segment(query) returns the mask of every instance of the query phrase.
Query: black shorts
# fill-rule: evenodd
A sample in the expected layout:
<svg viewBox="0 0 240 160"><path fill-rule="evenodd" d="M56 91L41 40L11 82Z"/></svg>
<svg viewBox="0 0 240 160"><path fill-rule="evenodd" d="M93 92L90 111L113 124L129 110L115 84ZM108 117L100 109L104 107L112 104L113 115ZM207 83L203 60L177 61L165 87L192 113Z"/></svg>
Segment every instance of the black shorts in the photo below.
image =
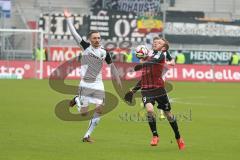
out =
<svg viewBox="0 0 240 160"><path fill-rule="evenodd" d="M171 110L171 106L165 89L163 88L157 88L159 89L149 90L150 89L146 90L142 90L142 100L144 104L144 106L148 103L152 103L150 104L155 105L155 102L159 103L158 104L157 108L160 109L162 109L164 111L169 111Z"/></svg>

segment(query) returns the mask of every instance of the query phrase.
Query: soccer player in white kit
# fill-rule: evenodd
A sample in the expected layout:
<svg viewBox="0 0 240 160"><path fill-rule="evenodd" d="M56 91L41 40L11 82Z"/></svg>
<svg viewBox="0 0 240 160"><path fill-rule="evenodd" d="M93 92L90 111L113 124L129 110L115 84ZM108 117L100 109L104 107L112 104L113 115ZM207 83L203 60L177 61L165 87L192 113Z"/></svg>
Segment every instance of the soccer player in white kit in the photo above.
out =
<svg viewBox="0 0 240 160"><path fill-rule="evenodd" d="M118 72L112 62L110 55L100 44L101 39L100 35L98 31L92 31L88 34L87 38L89 39L90 43L83 40L81 36L77 33L75 28L72 23L70 17L71 15L69 11L65 9L64 11L64 15L67 21L67 24L72 34L78 45L82 47L84 50L82 54L81 63L81 67L80 72L81 79L79 87L79 95L74 97L74 99L69 103L72 108L76 103L78 110L81 114L86 116L88 112L88 107L89 103L95 104L96 106L94 115L90 121L88 129L82 140L85 142L93 142L90 136L94 129L100 121L100 117L104 103L105 94L104 89L104 85L102 79L102 66L104 61L110 65L112 75L115 77L119 85L121 86L121 82L119 77Z"/></svg>

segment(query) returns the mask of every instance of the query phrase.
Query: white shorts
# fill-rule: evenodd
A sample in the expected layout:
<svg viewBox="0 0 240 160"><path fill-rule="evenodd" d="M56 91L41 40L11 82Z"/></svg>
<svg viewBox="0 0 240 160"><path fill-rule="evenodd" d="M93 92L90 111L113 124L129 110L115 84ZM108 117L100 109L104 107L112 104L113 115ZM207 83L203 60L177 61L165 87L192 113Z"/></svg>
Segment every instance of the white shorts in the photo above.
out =
<svg viewBox="0 0 240 160"><path fill-rule="evenodd" d="M90 104L88 103L99 105L104 105L105 94L103 82L102 81L98 81L93 83L87 83L83 81L81 81L79 87L79 93L80 103L82 107L86 107Z"/></svg>

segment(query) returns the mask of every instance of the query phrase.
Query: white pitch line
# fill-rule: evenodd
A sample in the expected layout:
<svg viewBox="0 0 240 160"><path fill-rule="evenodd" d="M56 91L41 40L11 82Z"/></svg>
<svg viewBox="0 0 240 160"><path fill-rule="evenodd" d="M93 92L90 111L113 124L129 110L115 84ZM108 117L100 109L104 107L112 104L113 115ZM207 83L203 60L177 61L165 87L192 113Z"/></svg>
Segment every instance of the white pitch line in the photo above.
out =
<svg viewBox="0 0 240 160"><path fill-rule="evenodd" d="M171 97L170 102L175 103L189 105L205 106L218 106L230 108L236 108L236 106L234 105L227 105L212 103L211 104L207 103L202 103L190 102L189 99L204 99L208 97L189 97L187 98L172 98Z"/></svg>

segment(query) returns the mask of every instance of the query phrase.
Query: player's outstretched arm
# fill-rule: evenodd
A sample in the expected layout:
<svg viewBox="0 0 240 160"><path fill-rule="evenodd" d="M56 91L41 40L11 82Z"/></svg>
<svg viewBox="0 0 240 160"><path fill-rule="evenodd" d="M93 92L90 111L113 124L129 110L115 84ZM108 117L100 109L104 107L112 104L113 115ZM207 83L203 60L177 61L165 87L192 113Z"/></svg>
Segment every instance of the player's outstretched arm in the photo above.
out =
<svg viewBox="0 0 240 160"><path fill-rule="evenodd" d="M166 54L167 62L165 62L169 65L174 66L175 65L175 61L171 56L169 52L167 50Z"/></svg>
<svg viewBox="0 0 240 160"><path fill-rule="evenodd" d="M120 87L122 90L122 85L119 73L115 65L113 64L112 59L109 52L108 51L105 59L106 62L109 66L111 71L111 75L113 75L113 77L117 82L117 83Z"/></svg>
<svg viewBox="0 0 240 160"><path fill-rule="evenodd" d="M77 43L77 44L81 44L82 38L77 32L75 28L70 20L71 13L66 9L64 9L64 17L66 18L68 27L69 27L70 31Z"/></svg>
<svg viewBox="0 0 240 160"><path fill-rule="evenodd" d="M143 67L143 65L142 64L138 64L134 67L134 71L138 71L142 69Z"/></svg>
<svg viewBox="0 0 240 160"><path fill-rule="evenodd" d="M175 60L173 58L172 60L165 62L169 65L174 66L175 64Z"/></svg>
<svg viewBox="0 0 240 160"><path fill-rule="evenodd" d="M112 63L110 64L109 64L111 71L112 76L113 74L114 79L116 79L117 83L120 87L121 89L122 87L122 85L119 73L117 69L113 63Z"/></svg>
<svg viewBox="0 0 240 160"><path fill-rule="evenodd" d="M141 90L141 80L139 80L135 86L131 91L134 93L136 93L140 88Z"/></svg>
<svg viewBox="0 0 240 160"><path fill-rule="evenodd" d="M124 100L128 102L128 103L132 103L134 93L136 93L140 88L141 90L141 80L139 81L138 82L134 88L126 93L124 97Z"/></svg>

